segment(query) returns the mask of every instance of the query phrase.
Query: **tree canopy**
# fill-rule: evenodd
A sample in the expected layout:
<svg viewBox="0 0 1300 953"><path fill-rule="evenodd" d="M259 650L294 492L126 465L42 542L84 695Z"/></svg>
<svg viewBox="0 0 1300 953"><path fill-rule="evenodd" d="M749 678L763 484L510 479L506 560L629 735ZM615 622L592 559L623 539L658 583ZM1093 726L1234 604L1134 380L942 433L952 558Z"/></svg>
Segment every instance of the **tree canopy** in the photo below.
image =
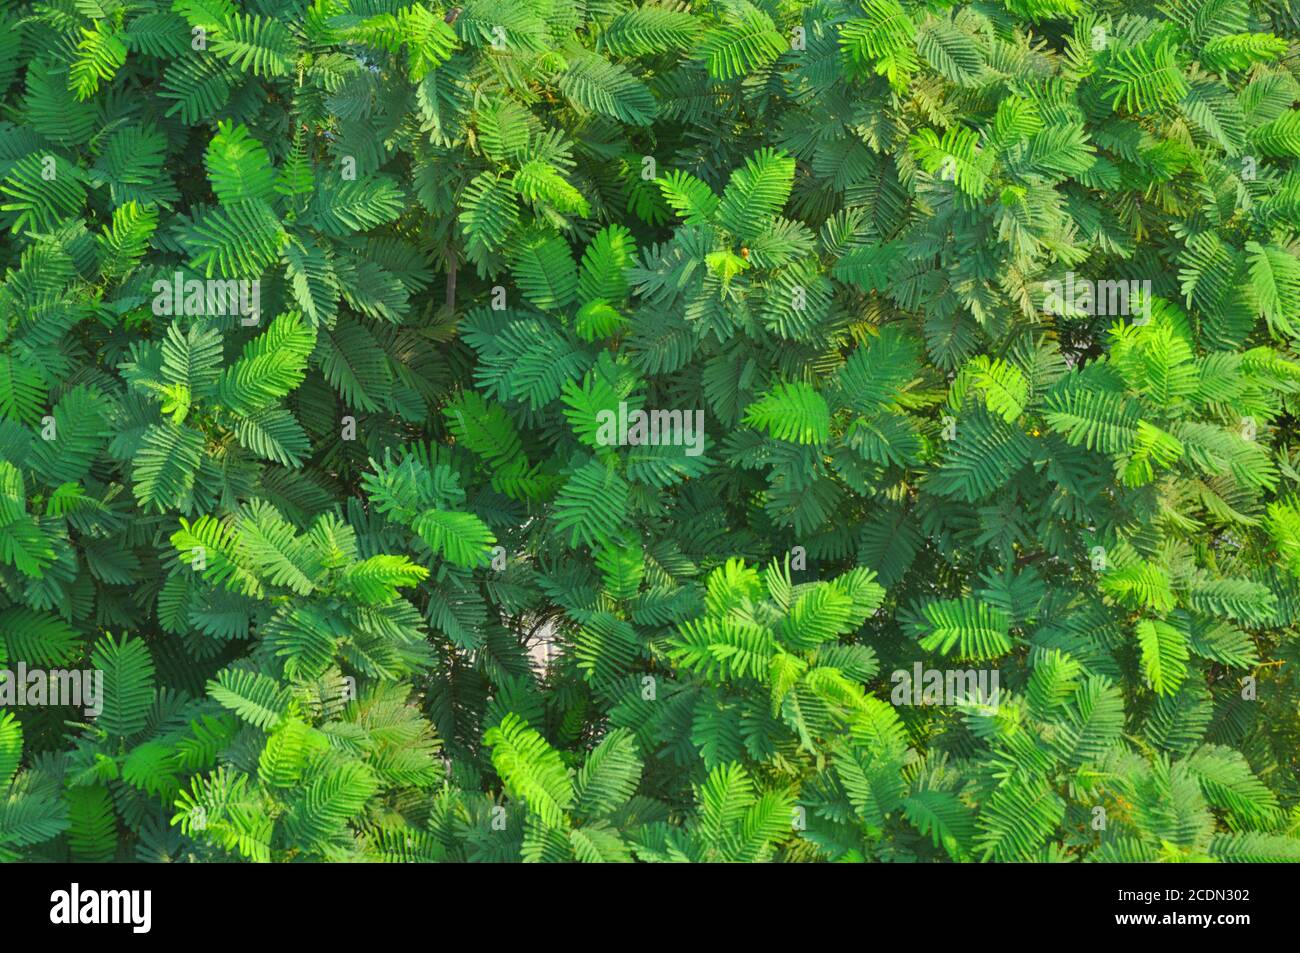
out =
<svg viewBox="0 0 1300 953"><path fill-rule="evenodd" d="M18 0L0 19L0 669L47 675L45 700L0 704L0 860L279 861L1300 861L1300 21L1279 0L844 0ZM56 671L103 678L96 706L55 703Z"/></svg>

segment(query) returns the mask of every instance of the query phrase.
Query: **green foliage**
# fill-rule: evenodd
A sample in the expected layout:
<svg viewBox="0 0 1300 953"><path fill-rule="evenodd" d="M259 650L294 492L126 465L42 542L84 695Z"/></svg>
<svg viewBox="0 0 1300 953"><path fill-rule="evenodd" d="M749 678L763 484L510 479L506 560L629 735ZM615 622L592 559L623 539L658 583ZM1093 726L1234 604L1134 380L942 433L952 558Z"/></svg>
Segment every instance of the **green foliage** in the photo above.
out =
<svg viewBox="0 0 1300 953"><path fill-rule="evenodd" d="M0 667L99 672L103 705L0 704L0 861L300 862L1300 861L1300 92L1294 12L1265 1L1082 4L1073 0L633 3L363 0L17 0L0 19Z"/></svg>

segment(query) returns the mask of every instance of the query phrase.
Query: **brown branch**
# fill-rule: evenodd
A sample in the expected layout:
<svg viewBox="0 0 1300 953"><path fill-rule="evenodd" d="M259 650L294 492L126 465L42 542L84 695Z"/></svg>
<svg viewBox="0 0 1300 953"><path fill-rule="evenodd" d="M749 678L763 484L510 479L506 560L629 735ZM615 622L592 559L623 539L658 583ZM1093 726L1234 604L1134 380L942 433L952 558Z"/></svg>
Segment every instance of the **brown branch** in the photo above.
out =
<svg viewBox="0 0 1300 953"><path fill-rule="evenodd" d="M456 300L456 289L458 266L458 259L453 248L448 248L448 266L446 284L446 306L449 311L454 312Z"/></svg>

